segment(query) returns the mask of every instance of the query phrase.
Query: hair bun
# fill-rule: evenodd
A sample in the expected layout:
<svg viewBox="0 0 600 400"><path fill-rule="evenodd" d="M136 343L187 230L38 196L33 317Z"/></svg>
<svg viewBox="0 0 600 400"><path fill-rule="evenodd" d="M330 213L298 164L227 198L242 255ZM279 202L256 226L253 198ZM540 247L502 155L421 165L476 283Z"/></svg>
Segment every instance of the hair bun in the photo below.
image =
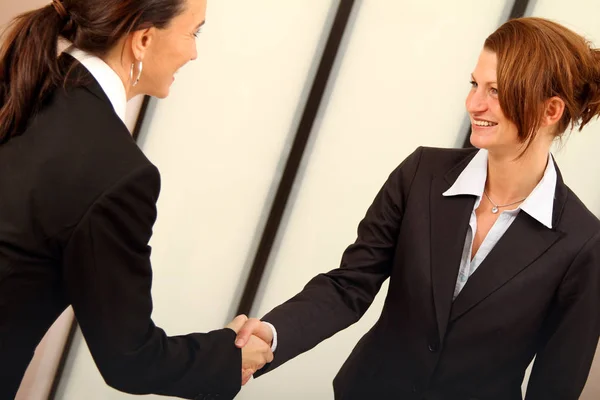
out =
<svg viewBox="0 0 600 400"><path fill-rule="evenodd" d="M593 60L591 64L592 68L582 103L582 108L580 125L580 129L594 118L600 116L600 49L595 49L590 49Z"/></svg>

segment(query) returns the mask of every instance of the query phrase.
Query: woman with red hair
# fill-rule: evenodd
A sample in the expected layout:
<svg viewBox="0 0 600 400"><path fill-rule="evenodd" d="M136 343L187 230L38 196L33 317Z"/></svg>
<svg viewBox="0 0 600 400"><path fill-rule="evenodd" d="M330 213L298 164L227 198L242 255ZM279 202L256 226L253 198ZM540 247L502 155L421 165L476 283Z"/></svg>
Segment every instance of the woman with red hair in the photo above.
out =
<svg viewBox="0 0 600 400"><path fill-rule="evenodd" d="M472 123L471 149L419 148L393 171L358 226L358 237L342 255L341 267L313 278L300 293L259 320L251 318L237 336L241 347L251 333L278 342L273 361L256 374L265 374L360 319L387 278L391 281L381 316L371 330L361 339L334 380L335 399L521 400L521 386L527 366L536 357L527 392L527 400L577 400L585 384L600 333L600 222L565 184L550 151L552 143L574 127L581 129L600 114L600 53L581 36L556 23L540 18L523 18L509 21L488 37L472 75L466 106Z"/></svg>

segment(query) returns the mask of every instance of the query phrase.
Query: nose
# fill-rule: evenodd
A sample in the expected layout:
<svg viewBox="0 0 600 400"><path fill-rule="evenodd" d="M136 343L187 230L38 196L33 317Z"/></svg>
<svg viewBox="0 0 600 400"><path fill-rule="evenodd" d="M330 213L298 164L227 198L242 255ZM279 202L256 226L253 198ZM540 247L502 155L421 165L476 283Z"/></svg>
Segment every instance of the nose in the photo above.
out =
<svg viewBox="0 0 600 400"><path fill-rule="evenodd" d="M472 114L481 112L486 111L487 105L484 91L477 88L478 89L473 88L469 93L466 100L466 108L468 112Z"/></svg>
<svg viewBox="0 0 600 400"><path fill-rule="evenodd" d="M197 45L195 41L194 42L192 47L191 58L190 56L190 61L193 61L197 59L198 55L197 49Z"/></svg>

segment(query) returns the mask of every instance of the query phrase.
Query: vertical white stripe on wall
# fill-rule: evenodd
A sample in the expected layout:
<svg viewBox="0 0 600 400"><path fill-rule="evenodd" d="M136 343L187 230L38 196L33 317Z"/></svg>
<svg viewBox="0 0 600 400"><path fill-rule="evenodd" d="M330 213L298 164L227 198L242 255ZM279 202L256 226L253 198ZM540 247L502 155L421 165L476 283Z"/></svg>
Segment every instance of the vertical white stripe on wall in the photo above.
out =
<svg viewBox="0 0 600 400"><path fill-rule="evenodd" d="M270 276L263 289L263 296L256 313L258 317L298 292L314 275L338 267L342 250L355 239L356 226L390 172L419 145L453 147L462 145L466 131L464 101L469 89L469 79L484 41L505 17L512 2L497 0L482 3L476 0L448 2L414 0L410 1L359 1L357 10L318 121L310 152L304 160L303 170L278 241L278 250L271 259ZM278 369L250 383L240 394L239 399L303 399L326 400L333 398L331 382L352 348L375 322L381 309L387 285L360 322Z"/></svg>

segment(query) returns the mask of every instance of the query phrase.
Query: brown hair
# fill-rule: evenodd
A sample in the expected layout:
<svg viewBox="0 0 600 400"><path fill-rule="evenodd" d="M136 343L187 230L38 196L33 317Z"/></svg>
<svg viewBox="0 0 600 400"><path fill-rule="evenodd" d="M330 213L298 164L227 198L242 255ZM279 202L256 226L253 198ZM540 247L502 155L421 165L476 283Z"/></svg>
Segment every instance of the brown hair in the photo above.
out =
<svg viewBox="0 0 600 400"><path fill-rule="evenodd" d="M539 129L545 106L544 102L552 97L557 96L565 102L565 109L555 136L560 136L570 124L572 130L578 124L580 130L594 117L600 115L600 49L593 48L585 38L557 23L545 19L529 17L510 20L504 24L486 39L484 48L497 54L497 74L500 106L507 118L516 124L521 142L528 142L526 150Z"/></svg>
<svg viewBox="0 0 600 400"><path fill-rule="evenodd" d="M53 3L39 9L24 13L14 19L3 34L3 41L0 50L0 143L4 143L25 130L32 116L39 110L50 93L65 79L59 67L57 44L59 35L70 41L78 48L102 58L123 37L132 31L154 27L161 29L166 28L172 19L181 13L185 7L185 0L53 0Z"/></svg>

